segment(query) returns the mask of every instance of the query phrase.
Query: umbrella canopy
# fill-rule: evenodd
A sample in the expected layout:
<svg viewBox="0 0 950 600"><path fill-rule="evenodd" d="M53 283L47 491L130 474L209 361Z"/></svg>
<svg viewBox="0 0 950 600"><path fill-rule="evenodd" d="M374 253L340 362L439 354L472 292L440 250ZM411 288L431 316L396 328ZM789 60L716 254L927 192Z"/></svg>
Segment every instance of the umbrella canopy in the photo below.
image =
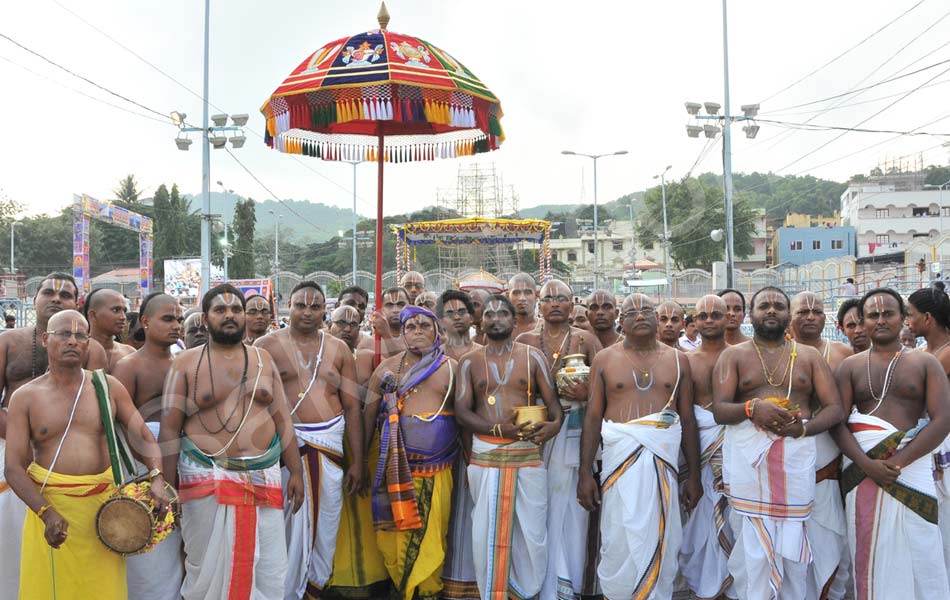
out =
<svg viewBox="0 0 950 600"><path fill-rule="evenodd" d="M306 155L329 160L378 160L380 135L385 138L384 161L404 162L470 155L497 149L505 138L500 122L502 114L499 100L479 79L449 53L419 38L385 30L390 18L383 4L379 16L380 28L339 39L325 45L302 61L273 93L261 109L267 121L265 143L281 152Z"/></svg>
<svg viewBox="0 0 950 600"><path fill-rule="evenodd" d="M384 2L378 15L379 28L330 42L306 58L277 88L261 109L267 121L265 143L278 151L311 156L327 160L378 162L378 191L376 229L376 309L382 304L383 176L385 162L405 162L465 156L497 149L505 138L500 123L502 113L499 100L477 77L447 52L416 37L388 31L389 15ZM376 353L379 357L379 337Z"/></svg>

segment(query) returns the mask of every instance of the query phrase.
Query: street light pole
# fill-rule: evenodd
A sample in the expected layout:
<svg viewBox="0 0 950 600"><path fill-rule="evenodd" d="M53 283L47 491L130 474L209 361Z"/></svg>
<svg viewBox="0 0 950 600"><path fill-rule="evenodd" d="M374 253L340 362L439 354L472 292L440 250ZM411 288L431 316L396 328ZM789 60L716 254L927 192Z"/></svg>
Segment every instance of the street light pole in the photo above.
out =
<svg viewBox="0 0 950 600"><path fill-rule="evenodd" d="M267 210L270 214L274 215L275 221L275 248L274 271L274 292L275 304L278 312L280 307L277 302L277 298L279 291L279 243L279 221L282 217L282 215L277 213L273 210Z"/></svg>
<svg viewBox="0 0 950 600"><path fill-rule="evenodd" d="M593 155L565 150L561 152L564 155L582 156L593 159L594 195L594 265L593 273L594 277L593 286L595 290L599 288L599 247L598 228L599 224L598 219L598 197L597 174L597 159L607 156L622 155L628 154L626 150L603 154Z"/></svg>
<svg viewBox="0 0 950 600"><path fill-rule="evenodd" d="M210 27L210 0L205 0L204 41L202 116L202 217L200 235L201 257L201 289L204 294L210 289L211 223L207 215L211 213L210 198L210 146L208 129L209 125L209 106L208 102L209 90L209 49Z"/></svg>
<svg viewBox="0 0 950 600"><path fill-rule="evenodd" d="M13 275L15 274L15 263L14 259L15 243L15 226L20 225L20 222L14 221L10 223L10 274Z"/></svg>
<svg viewBox="0 0 950 600"><path fill-rule="evenodd" d="M228 224L226 214L222 213L222 217L224 240L222 244L224 247L222 252L223 256L223 278L226 283L229 279L229 274L228 261L231 253L230 242L228 234ZM221 187L225 194L225 204L227 208L229 198L227 197L235 190L230 190L225 187L222 181L218 180L217 183Z"/></svg>
<svg viewBox="0 0 950 600"><path fill-rule="evenodd" d="M353 166L353 200L352 223L353 234L352 235L352 285L356 286L357 268L357 196L356 192L357 178L357 173L356 169L357 165L368 161L344 161Z"/></svg>
<svg viewBox="0 0 950 600"><path fill-rule="evenodd" d="M724 108L723 139L723 158L724 180L725 213L726 255L726 268L727 284L728 288L734 288L734 229L733 206L733 186L731 160L731 134L728 41L727 14L727 0L722 0L723 20Z"/></svg>
<svg viewBox="0 0 950 600"><path fill-rule="evenodd" d="M661 181L661 190L663 217L663 233L664 243L665 265L665 271L667 283L667 289L672 291L672 285L670 269L670 253L669 232L666 201L665 182L665 175L672 166L668 165L661 174L653 176L653 180L659 178Z"/></svg>

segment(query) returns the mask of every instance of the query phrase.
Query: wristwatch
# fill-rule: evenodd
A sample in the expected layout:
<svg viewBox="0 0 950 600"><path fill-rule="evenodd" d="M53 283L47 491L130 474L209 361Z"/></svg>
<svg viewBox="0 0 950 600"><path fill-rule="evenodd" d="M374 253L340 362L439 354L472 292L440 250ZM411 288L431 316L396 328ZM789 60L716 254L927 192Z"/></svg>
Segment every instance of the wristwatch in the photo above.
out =
<svg viewBox="0 0 950 600"><path fill-rule="evenodd" d="M161 470L157 468L154 468L149 471L147 477L150 481L159 476L163 474Z"/></svg>

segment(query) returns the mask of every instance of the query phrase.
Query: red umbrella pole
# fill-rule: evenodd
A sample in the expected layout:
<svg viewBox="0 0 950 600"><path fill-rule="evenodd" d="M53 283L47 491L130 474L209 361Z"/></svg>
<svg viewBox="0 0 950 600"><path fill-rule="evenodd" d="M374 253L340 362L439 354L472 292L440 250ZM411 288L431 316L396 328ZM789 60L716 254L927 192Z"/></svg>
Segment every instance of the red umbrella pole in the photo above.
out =
<svg viewBox="0 0 950 600"><path fill-rule="evenodd" d="M384 172L384 135L381 121L377 122L378 140L378 153L377 157L378 175L378 188L376 230L376 259L375 282L375 310L380 311L382 304L383 247L383 194ZM379 333L375 333L375 349L374 364L378 365L380 361L381 345Z"/></svg>

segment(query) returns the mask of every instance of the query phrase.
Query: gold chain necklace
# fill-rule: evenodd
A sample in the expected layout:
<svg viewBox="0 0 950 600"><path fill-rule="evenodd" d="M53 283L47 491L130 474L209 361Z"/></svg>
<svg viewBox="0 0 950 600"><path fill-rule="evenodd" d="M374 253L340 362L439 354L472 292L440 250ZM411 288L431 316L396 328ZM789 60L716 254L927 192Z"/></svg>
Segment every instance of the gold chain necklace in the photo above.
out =
<svg viewBox="0 0 950 600"><path fill-rule="evenodd" d="M781 387L787 377L791 360L785 361L785 369L783 372L782 377L776 382L772 380L782 361L776 364L774 368L770 372L758 345L753 337L752 342L762 366L768 384L774 387ZM782 355L783 357L789 342L785 339L783 347Z"/></svg>

